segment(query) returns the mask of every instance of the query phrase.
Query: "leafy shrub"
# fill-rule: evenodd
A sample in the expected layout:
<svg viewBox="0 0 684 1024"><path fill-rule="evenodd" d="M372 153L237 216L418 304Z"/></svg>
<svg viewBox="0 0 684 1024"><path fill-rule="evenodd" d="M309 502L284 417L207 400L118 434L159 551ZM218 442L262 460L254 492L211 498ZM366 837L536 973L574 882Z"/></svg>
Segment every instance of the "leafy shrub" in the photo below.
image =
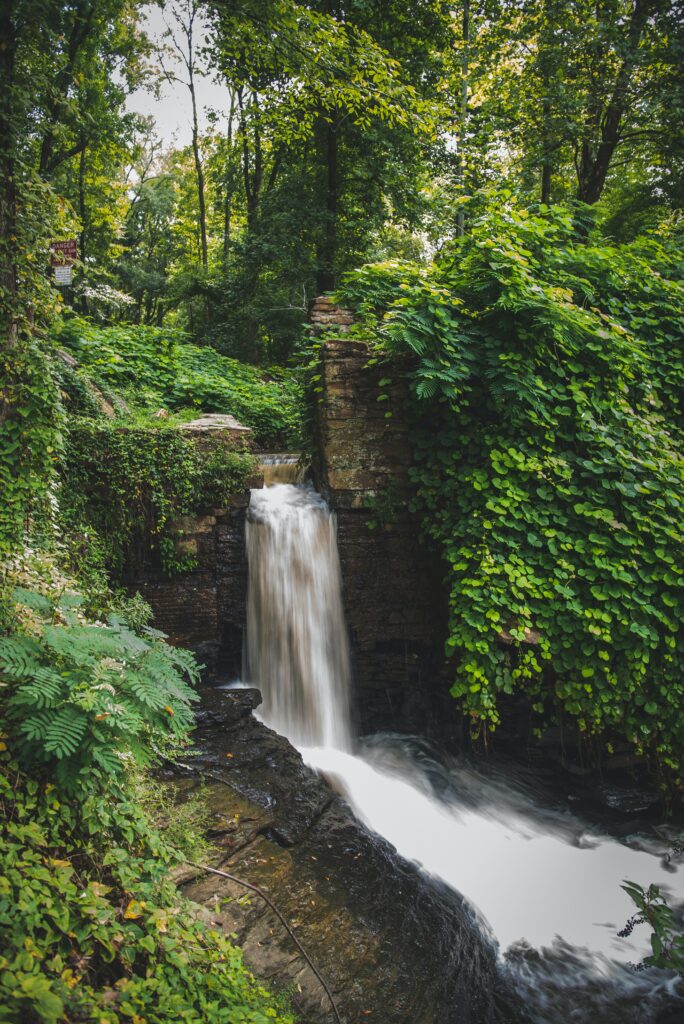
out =
<svg viewBox="0 0 684 1024"><path fill-rule="evenodd" d="M0 667L0 856L0 1017L9 1024L54 1024L67 1020L118 1024L129 1020L160 1024L176 1019L190 1024L291 1024L292 1020L242 965L241 953L224 936L201 923L201 909L180 897L169 875L197 845L201 819L193 807L175 817L168 838L163 839L151 819L169 806L151 797L137 765L187 744L194 694L181 675L197 676L191 654L170 648L157 632L146 630L147 609L139 599L128 604L142 636L116 618L106 623L87 621L54 556L32 552L6 566L8 583L25 583L1 604Z"/></svg>
<svg viewBox="0 0 684 1024"><path fill-rule="evenodd" d="M20 543L29 518L44 510L55 457L60 445L61 417L49 361L41 346L28 330L12 346L8 344L0 357L0 506L0 557L4 556Z"/></svg>
<svg viewBox="0 0 684 1024"><path fill-rule="evenodd" d="M77 781L94 766L112 777L124 771L124 758L131 757L139 764L149 763L164 738L184 738L193 720L190 705L197 697L183 676L197 682L200 673L190 653L164 643L160 633L145 627L141 635L132 631L122 619L112 614L106 624L85 621L78 611L79 597L65 594L57 604L44 595L19 589L13 597L33 611L35 628L30 632L16 631L0 638L0 685L4 689L3 702L7 725L12 731L12 748L21 763L52 773L62 786L73 789Z"/></svg>
<svg viewBox="0 0 684 1024"><path fill-rule="evenodd" d="M498 695L524 689L542 724L570 714L584 733L618 732L628 737L639 751L650 750L676 778L684 761L684 725L682 525L684 463L680 451L683 321L674 314L684 308L681 255L656 241L624 248L575 238L572 214L559 208L540 217L512 208L485 216L462 241L447 248L431 268L395 265L365 268L347 279L342 297L360 311L359 335L373 340L383 354L412 353L415 430L415 503L422 512L425 534L439 546L448 570L450 613L448 651L456 661L453 694L475 719L498 723Z"/></svg>
<svg viewBox="0 0 684 1024"><path fill-rule="evenodd" d="M209 452L201 452L193 441L174 428L128 428L111 421L81 419L71 422L65 442L59 497L61 517L71 530L84 536L86 549L91 547L94 535L100 548L99 559L116 573L141 562L155 546L163 554L174 546L167 532L170 521L175 517L226 505L230 496L244 489L255 466L255 459L247 453L227 451L219 447ZM171 557L166 557L164 564L171 570Z"/></svg>
<svg viewBox="0 0 684 1024"><path fill-rule="evenodd" d="M136 326L100 328L78 318L65 323L58 335L59 343L76 357L83 373L88 374L96 384L124 395L133 405L150 408L187 409L230 414L254 430L257 441L277 446L297 444L300 436L301 404L301 388L294 374L281 368L258 368L221 355L215 349L186 344L179 333L157 328Z"/></svg>
<svg viewBox="0 0 684 1024"><path fill-rule="evenodd" d="M618 934L622 937L628 937L635 927L641 924L647 924L651 929L651 954L643 960L643 966L677 970L684 977L684 933L673 912L657 885L652 884L645 888L637 883L628 881L621 886L638 909L636 913L630 917L626 925Z"/></svg>
<svg viewBox="0 0 684 1024"><path fill-rule="evenodd" d="M243 966L240 952L224 936L200 922L197 908L181 898L167 876L183 857L165 843L121 782L100 779L96 769L84 778L77 800L65 800L59 787L27 777L6 753L0 753L0 854L4 868L0 883L0 1004L7 1024L52 1024L69 1019L113 1024L133 1020L164 1024L174 1019L189 1024L291 1024L292 1017L279 1011L269 995Z"/></svg>

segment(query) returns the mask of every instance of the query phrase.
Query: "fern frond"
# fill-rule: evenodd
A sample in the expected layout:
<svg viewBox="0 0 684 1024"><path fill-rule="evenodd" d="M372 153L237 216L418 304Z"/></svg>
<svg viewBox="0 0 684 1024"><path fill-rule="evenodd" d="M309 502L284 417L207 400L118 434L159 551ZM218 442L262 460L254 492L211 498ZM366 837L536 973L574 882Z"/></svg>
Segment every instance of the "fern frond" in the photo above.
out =
<svg viewBox="0 0 684 1024"><path fill-rule="evenodd" d="M0 671L12 678L18 680L32 677L36 668L40 663L41 649L37 641L30 637L16 636L0 638Z"/></svg>
<svg viewBox="0 0 684 1024"><path fill-rule="evenodd" d="M75 753L86 731L87 725L87 718L82 712L73 706L67 705L51 715L50 721L45 734L45 750L59 759L66 757Z"/></svg>
<svg viewBox="0 0 684 1024"><path fill-rule="evenodd" d="M46 627L44 631L46 642L55 652L78 662L83 659L85 664L92 664L95 659L106 658L119 660L123 657L132 658L142 652L137 647L127 643L122 643L122 639L128 641L128 636L122 637L119 631L98 626L80 626L76 627ZM136 634L130 634L138 641Z"/></svg>
<svg viewBox="0 0 684 1024"><path fill-rule="evenodd" d="M52 615L54 608L53 602L43 595L34 591L21 587L16 587L12 593L12 598L15 602L24 606L42 615L47 616Z"/></svg>
<svg viewBox="0 0 684 1024"><path fill-rule="evenodd" d="M163 648L165 658L187 675L191 683L195 684L199 683L201 676L201 668L203 667L198 664L194 654L190 651L182 648L178 648L167 644ZM198 696L193 690L189 690L191 700L199 700Z"/></svg>
<svg viewBox="0 0 684 1024"><path fill-rule="evenodd" d="M417 397L421 399L425 399L433 397L437 393L438 387L438 383L435 379L423 378L417 383L415 388Z"/></svg>
<svg viewBox="0 0 684 1024"><path fill-rule="evenodd" d="M116 775L121 771L122 765L122 761L115 751L108 747L104 746L94 746L92 753L93 760L109 775Z"/></svg>
<svg viewBox="0 0 684 1024"><path fill-rule="evenodd" d="M22 705L41 709L55 706L63 695L64 685L64 679L56 672L49 668L41 666L34 671L32 681L19 687L16 693L10 698L9 706Z"/></svg>
<svg viewBox="0 0 684 1024"><path fill-rule="evenodd" d="M123 699L118 704L113 707L111 725L115 726L121 730L132 735L138 735L144 731L146 722L143 717L130 701Z"/></svg>
<svg viewBox="0 0 684 1024"><path fill-rule="evenodd" d="M53 719L53 714L50 710L45 710L33 715L22 722L19 728L20 732L30 741L35 742L44 739L47 734L47 731Z"/></svg>
<svg viewBox="0 0 684 1024"><path fill-rule="evenodd" d="M159 684L158 680L153 676L148 676L139 670L130 674L127 681L129 691L137 697L139 701L151 709L156 710L163 708L167 702L167 698Z"/></svg>

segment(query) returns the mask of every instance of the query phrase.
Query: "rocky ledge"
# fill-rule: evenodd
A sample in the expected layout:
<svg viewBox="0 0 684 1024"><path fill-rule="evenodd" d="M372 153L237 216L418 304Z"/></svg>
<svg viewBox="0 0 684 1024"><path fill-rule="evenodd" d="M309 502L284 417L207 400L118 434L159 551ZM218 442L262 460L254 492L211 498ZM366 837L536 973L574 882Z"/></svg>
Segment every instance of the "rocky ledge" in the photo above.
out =
<svg viewBox="0 0 684 1024"><path fill-rule="evenodd" d="M213 854L207 863L260 887L278 907L332 990L343 1024L435 1024L503 1024L521 1020L497 973L494 949L480 933L469 907L455 894L398 857L392 847L359 824L343 801L305 765L295 748L252 716L261 699L258 690L204 690L198 718L195 755L173 780L181 800L199 792L215 823L211 831ZM235 935L253 972L273 987L287 992L302 1024L336 1024L331 1005L320 984L276 916L257 894L221 877L190 869L177 880L186 895L204 907L213 924Z"/></svg>

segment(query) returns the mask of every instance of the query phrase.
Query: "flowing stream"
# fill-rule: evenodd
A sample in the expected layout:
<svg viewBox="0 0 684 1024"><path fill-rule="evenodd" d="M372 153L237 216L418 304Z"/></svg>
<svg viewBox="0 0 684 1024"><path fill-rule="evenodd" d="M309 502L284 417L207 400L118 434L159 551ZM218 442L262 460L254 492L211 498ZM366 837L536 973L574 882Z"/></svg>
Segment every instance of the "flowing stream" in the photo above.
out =
<svg viewBox="0 0 684 1024"><path fill-rule="evenodd" d="M462 759L436 760L419 740L381 735L359 746L351 732L349 655L342 605L334 515L311 486L277 483L252 492L247 527L249 570L246 676L263 691L262 719L298 747L305 761L325 776L368 828L388 840L401 855L461 893L479 913L483 930L498 944L502 971L522 996L532 1021L553 1024L564 1019L595 1024L650 1024L675 998L676 978L660 971L633 971L629 965L649 952L648 929L637 927L629 938L617 937L634 908L620 886L625 878L646 885L655 881L676 903L684 899L684 868L663 858L668 844L636 839L628 846L600 833L566 809L539 800L525 778L513 770L477 769ZM675 1008L667 1023L684 1021Z"/></svg>

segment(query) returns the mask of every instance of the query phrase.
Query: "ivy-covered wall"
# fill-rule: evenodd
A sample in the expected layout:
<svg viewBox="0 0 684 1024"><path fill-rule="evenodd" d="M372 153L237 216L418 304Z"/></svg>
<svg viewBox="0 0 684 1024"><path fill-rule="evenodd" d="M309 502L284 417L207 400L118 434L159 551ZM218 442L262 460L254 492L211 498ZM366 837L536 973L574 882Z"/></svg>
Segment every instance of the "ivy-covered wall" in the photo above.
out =
<svg viewBox="0 0 684 1024"><path fill-rule="evenodd" d="M209 676L239 673L245 616L246 566L244 547L244 522L250 487L263 484L244 429L213 420L189 429L166 427L124 427L115 422L83 420L71 424L64 455L59 496L62 517L67 523L93 576L106 568L114 581L132 592L140 591L153 609L155 627L167 634L172 643L194 650Z"/></svg>

